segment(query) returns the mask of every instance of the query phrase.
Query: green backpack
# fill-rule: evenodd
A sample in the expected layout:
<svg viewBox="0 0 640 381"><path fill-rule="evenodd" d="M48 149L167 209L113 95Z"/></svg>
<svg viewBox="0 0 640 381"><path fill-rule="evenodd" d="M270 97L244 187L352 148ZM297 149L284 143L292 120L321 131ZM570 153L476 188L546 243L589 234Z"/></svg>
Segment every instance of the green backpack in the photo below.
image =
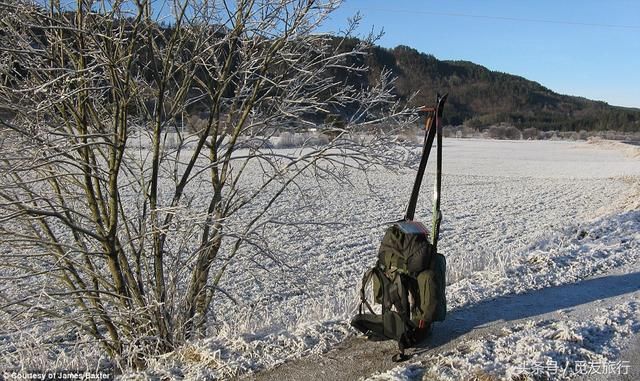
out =
<svg viewBox="0 0 640 381"><path fill-rule="evenodd" d="M440 121L444 104L447 96L438 97L436 107L432 109L421 109L435 114L426 120L427 130L423 147L422 157L405 217L388 228L382 240L375 266L367 271L364 276L360 293L361 301L357 315L351 320L351 325L374 340L392 339L398 341L399 353L393 357L394 361L405 361L404 350L420 341L429 333L434 321L443 321L446 316L446 298L445 294L446 276L446 258L437 252L437 242L441 217L440 209L441 161L442 138ZM431 241L427 229L421 222L413 221L418 194L433 141L437 134L438 142L434 208ZM381 313L376 313L366 296L369 283L373 292L372 302L382 305Z"/></svg>

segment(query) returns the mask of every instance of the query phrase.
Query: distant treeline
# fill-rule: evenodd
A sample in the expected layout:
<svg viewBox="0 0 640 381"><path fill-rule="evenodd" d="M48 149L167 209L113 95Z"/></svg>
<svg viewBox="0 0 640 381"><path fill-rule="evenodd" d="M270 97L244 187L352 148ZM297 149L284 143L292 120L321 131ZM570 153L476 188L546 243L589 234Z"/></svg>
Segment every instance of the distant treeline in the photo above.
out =
<svg viewBox="0 0 640 381"><path fill-rule="evenodd" d="M640 109L611 106L604 102L589 100L585 98L557 94L537 83L515 75L492 71L482 66L466 61L443 61L409 47L401 45L391 49L375 46L371 47L369 56L346 57L345 67L368 67L368 70L359 72L338 67L327 73L346 85L351 85L356 89L364 89L380 80L382 71L386 69L391 71L396 80L396 94L401 101L411 106L431 105L434 101L436 92L449 93L444 115L444 125L463 126L482 131L496 125L505 124L515 127L522 133L526 130L570 132L589 131L614 131L640 133ZM362 105L344 103L340 109L333 109L322 115L310 114L303 117L311 122L339 124L350 118ZM138 75L152 82L157 69L148 57L148 47L141 40L135 67ZM340 44L342 50L347 51L364 42L354 38L345 39L328 37L330 44ZM220 60L232 55L232 62L243 58L230 46L219 52ZM186 111L192 115L197 115L207 108L202 103L207 101L193 102ZM211 26L213 38L222 36L229 31L222 26ZM206 83L216 82L205 73L196 72L196 76ZM25 75L30 75L25 68L9 63L9 68ZM159 34L170 35L172 26L163 25L158 28ZM232 99L235 89L232 83L223 95ZM319 98L329 99L333 95L328 92L313 95ZM159 35L151 37L160 45L166 40ZM265 70L278 72L285 69L279 67L270 67ZM9 84L0 71L0 83ZM43 31L35 28L34 35L44 35ZM48 41L43 37L39 44L47 45ZM223 111L227 105L221 103L220 107ZM309 54L322 54L315 50ZM122 20L125 25L130 21Z"/></svg>
<svg viewBox="0 0 640 381"><path fill-rule="evenodd" d="M584 130L576 131L567 131L551 130L543 131L532 127L521 129L505 123L503 123L483 128L474 128L462 125L460 126L447 126L443 131L445 137L468 138L484 138L504 140L588 140L594 138L613 140L636 142L640 142L640 132L626 132L611 130L598 130L588 131ZM416 136L421 137L421 133L414 132Z"/></svg>
<svg viewBox="0 0 640 381"><path fill-rule="evenodd" d="M442 61L409 47L401 45L391 49L376 46L372 48L370 56L363 58L370 68L369 73L358 78L345 78L347 82L358 82L362 87L377 80L382 69L390 69L396 77L397 95L414 107L433 103L436 91L449 94L444 117L445 124L467 126L472 128L483 129L503 123L516 127L521 131L532 128L542 131L601 131L612 130L624 132L640 132L640 109L611 106L604 102L589 100L585 98L557 94L537 83L515 75L492 71L482 66L466 61ZM357 44L358 39L351 39L344 45ZM410 96L416 92L417 96L411 100ZM338 70L334 75L340 75Z"/></svg>

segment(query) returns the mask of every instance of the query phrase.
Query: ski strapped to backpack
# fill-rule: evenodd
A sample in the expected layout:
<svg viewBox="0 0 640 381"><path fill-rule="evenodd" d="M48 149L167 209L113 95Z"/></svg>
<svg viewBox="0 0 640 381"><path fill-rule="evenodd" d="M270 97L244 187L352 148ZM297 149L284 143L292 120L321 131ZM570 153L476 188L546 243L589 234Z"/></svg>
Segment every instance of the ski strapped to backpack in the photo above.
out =
<svg viewBox="0 0 640 381"><path fill-rule="evenodd" d="M365 273L360 293L361 301L357 315L351 320L351 325L375 340L384 340L391 339L398 341L399 353L393 357L393 361L402 361L406 359L404 351L423 339L430 331L433 321L443 321L446 315L445 280L446 260L442 254L437 253L437 244L442 216L440 210L441 171L442 151L442 130L441 121L443 108L447 98L447 94L437 97L436 107L432 108L424 107L418 110L428 115L425 121L426 130L421 159L404 219L391 225L385 233L378 254L376 265ZM436 179L434 185L433 215L431 232L421 223L414 220L416 205L425 170L434 140L437 140L436 165ZM369 283L373 291L373 302L382 305L381 313L376 313L366 296Z"/></svg>

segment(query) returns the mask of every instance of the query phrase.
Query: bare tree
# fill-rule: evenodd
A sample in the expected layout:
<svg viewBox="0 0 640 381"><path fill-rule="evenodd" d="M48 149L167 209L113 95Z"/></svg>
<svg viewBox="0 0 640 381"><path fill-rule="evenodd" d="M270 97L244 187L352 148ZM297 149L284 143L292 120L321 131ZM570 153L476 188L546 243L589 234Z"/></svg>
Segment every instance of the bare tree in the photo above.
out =
<svg viewBox="0 0 640 381"><path fill-rule="evenodd" d="M364 40L346 49L345 40L315 33L318 27L338 5L338 1L288 0L254 1L177 0L173 2L80 0L71 4L2 0L0 27L0 140L2 147L0 178L0 279L0 320L9 332L35 324L73 332L69 341L89 334L114 358L134 359L132 365L143 366L145 356L170 351L191 338L206 334L207 318L225 270L247 246L261 253L257 231L269 226L268 209L305 175L319 180L347 181L343 168L360 169L389 160L382 137L372 133L380 124L400 121L407 115L392 98L390 74L384 71L373 87L360 87L345 79L367 74L364 57L372 40ZM345 115L345 123L328 125L332 138L294 150L273 150L269 140L277 132L303 129L333 112ZM360 133L372 134L366 142L352 137Z"/></svg>

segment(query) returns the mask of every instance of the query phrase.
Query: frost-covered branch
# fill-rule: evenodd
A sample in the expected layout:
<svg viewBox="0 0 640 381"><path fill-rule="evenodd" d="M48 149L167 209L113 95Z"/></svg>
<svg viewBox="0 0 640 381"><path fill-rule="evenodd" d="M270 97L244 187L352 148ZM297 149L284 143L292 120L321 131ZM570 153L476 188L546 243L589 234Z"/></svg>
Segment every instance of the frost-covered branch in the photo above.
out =
<svg viewBox="0 0 640 381"><path fill-rule="evenodd" d="M359 78L367 75L366 57L371 41L316 34L317 28L340 3L333 0L236 1L184 0L173 2L122 2L32 3L20 0L0 0L0 54L4 62L0 69L0 130L3 152L0 162L0 279L13 279L14 284L0 290L2 319L17 320L40 316L53 332L64 332L70 324L100 343L105 351L124 365L144 367L147 358L173 350L193 338L209 334L216 295L233 298L221 285L228 267L250 250L270 259L276 258L263 239L265 229L281 222L269 213L273 205L292 195L305 196L303 179L313 178L319 188L331 181L349 185L349 172L398 162L397 151L389 149L381 127L391 130L411 118L392 95L393 79L387 71L366 87ZM295 149L274 149L274 141L286 134L309 134ZM153 9L162 5L172 12L165 25Z"/></svg>

